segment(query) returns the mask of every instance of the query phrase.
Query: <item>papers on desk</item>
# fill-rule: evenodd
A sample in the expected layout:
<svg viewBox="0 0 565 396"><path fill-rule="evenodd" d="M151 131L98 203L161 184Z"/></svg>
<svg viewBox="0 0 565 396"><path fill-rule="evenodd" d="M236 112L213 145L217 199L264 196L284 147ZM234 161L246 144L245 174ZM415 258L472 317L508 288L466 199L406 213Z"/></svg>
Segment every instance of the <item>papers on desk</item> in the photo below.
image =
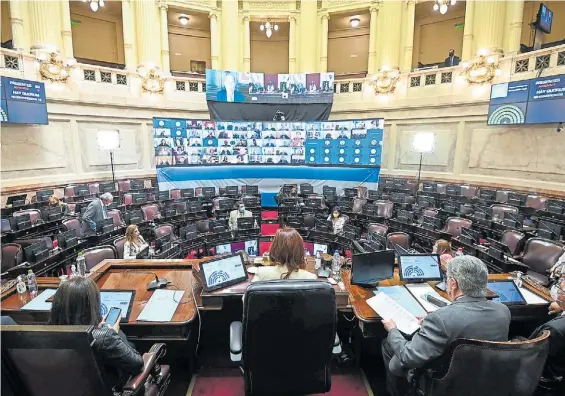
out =
<svg viewBox="0 0 565 396"><path fill-rule="evenodd" d="M523 287L520 287L519 289L527 304L530 305L530 304L535 305L546 305L551 303L547 300L541 297L527 289Z"/></svg>
<svg viewBox="0 0 565 396"><path fill-rule="evenodd" d="M399 331L409 335L417 331L420 327L417 319L414 315L404 308L388 295L383 292L378 292L375 296L367 300L367 304L381 317L386 320L392 319L396 324Z"/></svg>
<svg viewBox="0 0 565 396"><path fill-rule="evenodd" d="M423 307L428 313L435 311L440 308L427 301L424 297L427 293L432 296L449 304L451 303L442 297L427 283L417 283L411 284L404 285L409 291L417 300Z"/></svg>
<svg viewBox="0 0 565 396"><path fill-rule="evenodd" d="M385 294L402 307L409 312L414 316L425 316L427 313L418 302L407 289L403 286L390 286L386 287L380 287L375 291L375 295L382 291Z"/></svg>
<svg viewBox="0 0 565 396"><path fill-rule="evenodd" d="M153 294L138 317L136 321L163 322L167 322L171 321L176 310L184 294L184 291L167 290L157 289Z"/></svg>
<svg viewBox="0 0 565 396"><path fill-rule="evenodd" d="M51 310L52 302L45 301L50 298L56 293L57 289L46 289L36 297L28 303L21 308L21 310L28 310L47 311Z"/></svg>

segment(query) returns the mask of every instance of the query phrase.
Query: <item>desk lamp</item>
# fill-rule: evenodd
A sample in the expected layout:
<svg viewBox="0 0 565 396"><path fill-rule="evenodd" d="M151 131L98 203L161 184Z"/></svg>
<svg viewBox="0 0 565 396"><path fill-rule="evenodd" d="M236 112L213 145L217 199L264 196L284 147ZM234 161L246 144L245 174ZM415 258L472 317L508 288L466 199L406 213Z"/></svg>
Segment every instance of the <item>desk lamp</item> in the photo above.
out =
<svg viewBox="0 0 565 396"><path fill-rule="evenodd" d="M119 131L115 130L98 130L97 139L98 148L101 150L109 150L110 154L110 158L112 177L113 182L115 185L114 157L114 153L113 150L120 149L120 136Z"/></svg>
<svg viewBox="0 0 565 396"><path fill-rule="evenodd" d="M416 198L417 198L419 192L421 172L423 157L424 154L433 152L435 143L435 134L431 132L417 132L413 137L412 143L414 152L420 153L420 157L418 173L417 181Z"/></svg>

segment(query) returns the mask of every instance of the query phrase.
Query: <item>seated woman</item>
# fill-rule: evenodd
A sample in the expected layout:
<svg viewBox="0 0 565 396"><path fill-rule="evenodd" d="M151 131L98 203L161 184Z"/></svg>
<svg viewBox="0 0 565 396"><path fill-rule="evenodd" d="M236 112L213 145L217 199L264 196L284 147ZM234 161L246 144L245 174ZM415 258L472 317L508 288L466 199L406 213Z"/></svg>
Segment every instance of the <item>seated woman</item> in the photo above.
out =
<svg viewBox="0 0 565 396"><path fill-rule="evenodd" d="M451 244L448 240L440 239L435 242L432 253L440 255L440 261L443 265L447 265L453 258Z"/></svg>
<svg viewBox="0 0 565 396"><path fill-rule="evenodd" d="M49 323L53 325L89 325L97 327L93 332L94 341L93 348L105 364L105 374L109 377L106 383L121 387L126 383L130 376L139 374L143 367L143 358L128 342L124 333L120 331L119 320L113 327L105 323L101 315L100 294L98 287L92 279L83 277L75 277L61 284L55 294L52 306Z"/></svg>
<svg viewBox="0 0 565 396"><path fill-rule="evenodd" d="M252 282L272 280L289 279L295 280L300 279L309 280L313 280L317 279L317 275L304 270L306 264L304 257L304 243L300 234L293 228L286 227L278 230L270 248L270 259L273 265L257 268L253 277Z"/></svg>
<svg viewBox="0 0 565 396"><path fill-rule="evenodd" d="M140 234L138 227L135 225L129 225L126 230L125 237L126 241L124 245L124 259L135 259L138 254L144 249L148 246L144 239Z"/></svg>
<svg viewBox="0 0 565 396"><path fill-rule="evenodd" d="M332 213L330 216L328 216L327 220L332 222L334 233L334 234L338 234L342 232L343 232L343 228L345 223L345 219L342 214L342 210L337 206L333 208Z"/></svg>
<svg viewBox="0 0 565 396"><path fill-rule="evenodd" d="M48 199L48 203L50 207L59 207L63 216L67 215L69 212L69 206L65 203L60 200L56 195L53 195Z"/></svg>

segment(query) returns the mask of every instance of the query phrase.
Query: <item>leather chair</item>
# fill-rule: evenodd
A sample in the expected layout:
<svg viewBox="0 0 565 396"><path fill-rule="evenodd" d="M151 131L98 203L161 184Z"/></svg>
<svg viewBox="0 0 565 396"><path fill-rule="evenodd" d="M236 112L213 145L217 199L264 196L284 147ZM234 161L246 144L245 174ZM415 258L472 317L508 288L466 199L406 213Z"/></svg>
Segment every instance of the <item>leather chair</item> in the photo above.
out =
<svg viewBox="0 0 565 396"><path fill-rule="evenodd" d="M174 229L174 227L170 224L161 224L153 229L154 234L157 239L168 235L171 242L175 240Z"/></svg>
<svg viewBox="0 0 565 396"><path fill-rule="evenodd" d="M15 240L14 242L22 247L22 249L26 247L37 243L44 242L46 246L49 250L53 249L53 242L50 236L34 236L34 237L20 238Z"/></svg>
<svg viewBox="0 0 565 396"><path fill-rule="evenodd" d="M342 218L344 219L344 224L348 224L350 221L350 217L348 215L342 214Z"/></svg>
<svg viewBox="0 0 565 396"><path fill-rule="evenodd" d="M424 216L431 217L437 217L438 215L438 211L435 209L426 209L422 211L422 215Z"/></svg>
<svg viewBox="0 0 565 396"><path fill-rule="evenodd" d="M505 212L506 213L515 214L519 214L519 209L516 207L511 205L501 204L493 204L492 206L491 204L492 217L493 219L498 218L501 222L504 217Z"/></svg>
<svg viewBox="0 0 565 396"><path fill-rule="evenodd" d="M13 217L16 217L24 215L29 214L31 223L32 225L36 223L37 221L41 219L41 213L39 210L35 209L26 209L24 210L18 211L13 213Z"/></svg>
<svg viewBox="0 0 565 396"><path fill-rule="evenodd" d="M141 207L144 216L144 220L148 221L152 221L159 217L160 217L160 213L158 205L154 204L149 204L151 205L145 205Z"/></svg>
<svg viewBox="0 0 565 396"><path fill-rule="evenodd" d="M383 218L388 219L392 217L394 205L392 202L386 202L378 201L373 204L377 208L376 212L376 216L381 217L385 217Z"/></svg>
<svg viewBox="0 0 565 396"><path fill-rule="evenodd" d="M461 206L459 212L464 215L470 215L474 213L474 209L472 205L468 204L464 204L462 205Z"/></svg>
<svg viewBox="0 0 565 396"><path fill-rule="evenodd" d="M360 213L362 212L362 208L367 202L367 200L365 199L359 198L355 198L353 201L352 212L355 213Z"/></svg>
<svg viewBox="0 0 565 396"><path fill-rule="evenodd" d="M75 196L75 187L77 186L71 185L70 186L66 186L64 189L64 197L69 198L71 198Z"/></svg>
<svg viewBox="0 0 565 396"><path fill-rule="evenodd" d="M181 198L181 194L180 189L172 189L174 190L170 190L170 198L173 199L177 199Z"/></svg>
<svg viewBox="0 0 565 396"><path fill-rule="evenodd" d="M0 272L3 273L12 268L23 263L24 259L23 250L20 244L13 243L3 243L1 247L1 253Z"/></svg>
<svg viewBox="0 0 565 396"><path fill-rule="evenodd" d="M547 199L548 198L533 194L529 194L526 199L525 206L533 208L537 210L545 210L547 205Z"/></svg>
<svg viewBox="0 0 565 396"><path fill-rule="evenodd" d="M92 194L96 194L100 193L99 183L91 183L93 184L89 184L89 193Z"/></svg>
<svg viewBox="0 0 565 396"><path fill-rule="evenodd" d="M390 201L390 196L391 198L390 194L383 193L382 195L381 193L381 199L384 201Z"/></svg>
<svg viewBox="0 0 565 396"><path fill-rule="evenodd" d="M367 199L368 195L368 188L363 186L359 186L357 187L358 193L358 198Z"/></svg>
<svg viewBox="0 0 565 396"><path fill-rule="evenodd" d="M122 237L118 238L113 241L113 245L116 250L117 256L119 259L123 259L124 257L124 246L126 241L125 237Z"/></svg>
<svg viewBox="0 0 565 396"><path fill-rule="evenodd" d="M440 358L417 370L412 382L414 386L416 395L456 395L460 396L495 395L529 396L533 395L540 379L549 348L549 331L545 331L541 336L533 340L510 342L495 342L466 339L458 339L453 342Z"/></svg>
<svg viewBox="0 0 565 396"><path fill-rule="evenodd" d="M209 221L207 220L201 220L196 222L196 229L198 233L206 233L210 232Z"/></svg>
<svg viewBox="0 0 565 396"><path fill-rule="evenodd" d="M310 229L311 229L315 227L316 219L315 215L306 214L303 218L305 228Z"/></svg>
<svg viewBox="0 0 565 396"><path fill-rule="evenodd" d="M0 221L1 227L1 231L2 233L11 231L11 225L9 219L5 218L2 218Z"/></svg>
<svg viewBox="0 0 565 396"><path fill-rule="evenodd" d="M83 235L83 227L81 223L78 219L74 218L72 219L64 220L62 223L63 227L65 231L74 230L78 238L82 237Z"/></svg>
<svg viewBox="0 0 565 396"><path fill-rule="evenodd" d="M523 264L528 266L527 274L543 284L548 284L548 272L564 252L564 246L557 242L551 241L541 238L535 237L527 240L524 247L524 252L520 258Z"/></svg>
<svg viewBox="0 0 565 396"><path fill-rule="evenodd" d="M76 211L76 203L68 203L67 205L70 213L75 213Z"/></svg>
<svg viewBox="0 0 565 396"><path fill-rule="evenodd" d="M291 280L252 283L246 290L244 297L242 322L233 322L230 327L230 353L233 361L240 361L245 380L245 395L261 394L270 395L287 395L321 393L329 392L331 385L330 365L336 341L337 319L335 292L329 283L317 281Z"/></svg>
<svg viewBox="0 0 565 396"><path fill-rule="evenodd" d="M495 201L500 203L504 203L508 202L508 192L510 191L502 190L497 190L496 192Z"/></svg>
<svg viewBox="0 0 565 396"><path fill-rule="evenodd" d="M131 205L133 202L133 198L132 194L127 193L123 195L123 204L127 206L127 205Z"/></svg>
<svg viewBox="0 0 565 396"><path fill-rule="evenodd" d="M92 247L84 250L83 253L85 260L87 271L94 267L100 263L104 260L109 259L117 259L117 254L116 250L113 246L107 245L102 245L100 246Z"/></svg>
<svg viewBox="0 0 565 396"><path fill-rule="evenodd" d="M118 191L123 193L128 192L129 192L131 188L131 184L129 180L121 180L123 181L118 181Z"/></svg>
<svg viewBox="0 0 565 396"><path fill-rule="evenodd" d="M410 194L415 195L417 194L418 186L419 188L417 181L415 180L407 180L406 185L406 186L408 189Z"/></svg>
<svg viewBox="0 0 565 396"><path fill-rule="evenodd" d="M405 199L405 204L413 205L416 204L417 201L415 197L413 196L406 196Z"/></svg>
<svg viewBox="0 0 565 396"><path fill-rule="evenodd" d="M436 192L440 194L446 194L446 184L444 183L437 183L436 186Z"/></svg>
<svg viewBox="0 0 565 396"><path fill-rule="evenodd" d="M177 213L186 213L188 209L187 204L187 202L181 201L179 202L173 202L171 205L171 207L175 209Z"/></svg>
<svg viewBox="0 0 565 396"><path fill-rule="evenodd" d="M370 233L377 233L383 236L387 234L388 230L388 226L383 224L375 223L369 223L367 226L367 232Z"/></svg>
<svg viewBox="0 0 565 396"><path fill-rule="evenodd" d="M411 239L410 235L404 232L392 232L387 235L386 242L386 249L394 249L394 245L397 245L407 250L411 248Z"/></svg>
<svg viewBox="0 0 565 396"><path fill-rule="evenodd" d="M472 224L472 221L464 218L454 217L449 217L446 222L443 232L450 234L453 237L459 237L461 233L461 228L471 228Z"/></svg>
<svg viewBox="0 0 565 396"><path fill-rule="evenodd" d="M92 326L70 326L34 325L22 326L1 326L2 341L11 348L2 348L3 376L6 375L12 389L27 390L26 396L47 396L51 395L66 396L86 395L109 396L161 396L165 394L170 380L170 366L160 365L160 361L166 354L166 344L154 344L148 352L143 355L143 370L136 376L130 379L119 392L113 393L110 388L116 384L105 382L116 376L106 376L106 367L102 359L92 347L94 340L93 333L97 330ZM8 373L4 373L4 364Z"/></svg>
<svg viewBox="0 0 565 396"><path fill-rule="evenodd" d="M120 211L116 209L110 209L112 210L108 210L107 213L108 217L112 217L113 219L113 225L116 227L122 226L123 222Z"/></svg>
<svg viewBox="0 0 565 396"><path fill-rule="evenodd" d="M467 198L476 198L478 194L478 188L475 186L463 185L460 187L461 191L461 196Z"/></svg>
<svg viewBox="0 0 565 396"><path fill-rule="evenodd" d="M525 242L526 238L525 234L519 232L514 230L505 230L502 235L500 242L508 246L512 255L515 256L521 253L524 247Z"/></svg>

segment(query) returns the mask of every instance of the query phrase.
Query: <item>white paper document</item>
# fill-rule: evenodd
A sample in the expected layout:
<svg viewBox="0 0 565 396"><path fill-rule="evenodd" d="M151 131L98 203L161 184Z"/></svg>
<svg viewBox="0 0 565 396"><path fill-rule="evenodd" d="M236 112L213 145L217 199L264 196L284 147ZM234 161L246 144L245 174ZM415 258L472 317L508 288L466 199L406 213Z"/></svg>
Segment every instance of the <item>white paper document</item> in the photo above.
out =
<svg viewBox="0 0 565 396"><path fill-rule="evenodd" d="M523 287L522 287L518 289L520 290L520 292L526 301L528 305L532 304L533 305L546 305L550 303L551 302L541 297L527 289Z"/></svg>
<svg viewBox="0 0 565 396"><path fill-rule="evenodd" d="M448 300L442 297L427 283L417 283L411 284L404 285L409 291L417 300L424 308L428 313L435 311L440 308L436 306L426 300L424 296L428 294L440 300L450 304Z"/></svg>
<svg viewBox="0 0 565 396"><path fill-rule="evenodd" d="M53 303L45 301L50 298L56 293L57 289L46 289L36 297L28 303L21 308L21 310L28 310L47 311L51 310L52 304Z"/></svg>
<svg viewBox="0 0 565 396"><path fill-rule="evenodd" d="M158 289L160 290L155 290L153 294L136 320L139 321L162 322L167 322L171 321L178 306L184 294L184 291L166 290Z"/></svg>
<svg viewBox="0 0 565 396"><path fill-rule="evenodd" d="M378 292L375 296L367 300L367 304L380 316L385 320L392 319L396 323L398 330L406 334L412 334L420 328L417 318L405 309L395 301L384 293Z"/></svg>

